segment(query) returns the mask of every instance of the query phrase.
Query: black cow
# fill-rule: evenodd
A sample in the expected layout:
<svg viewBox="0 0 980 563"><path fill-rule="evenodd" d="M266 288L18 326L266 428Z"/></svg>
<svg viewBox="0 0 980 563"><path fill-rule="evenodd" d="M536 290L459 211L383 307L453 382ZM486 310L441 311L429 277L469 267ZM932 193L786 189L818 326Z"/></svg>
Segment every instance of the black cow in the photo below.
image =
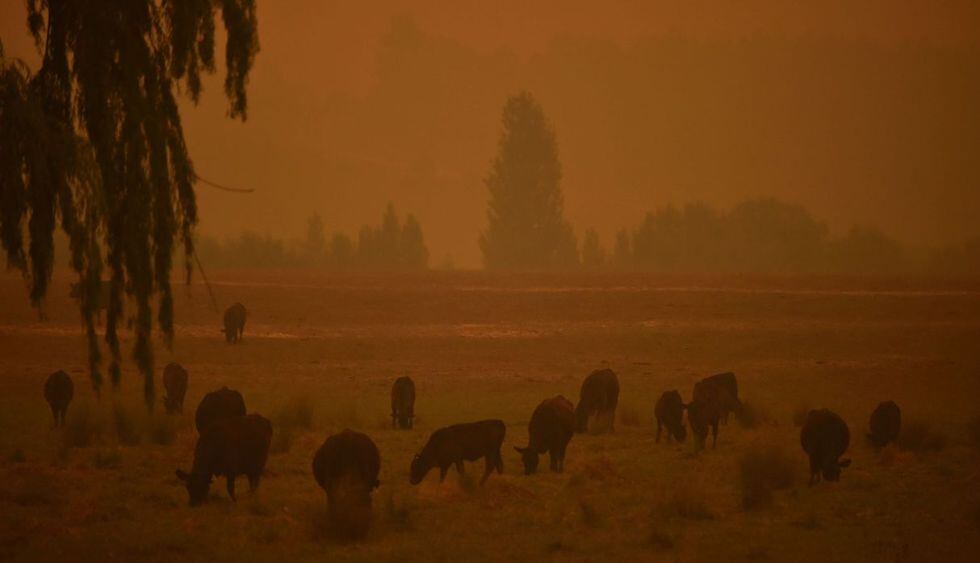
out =
<svg viewBox="0 0 980 563"><path fill-rule="evenodd" d="M563 472L566 448L574 433L575 417L572 402L560 395L553 398L542 401L533 412L528 428L529 436L528 446L524 448L514 447L521 455L526 475L534 474L537 469L540 454L549 453L551 470L559 473Z"/></svg>
<svg viewBox="0 0 980 563"><path fill-rule="evenodd" d="M502 420L493 419L469 423L458 424L438 429L432 434L420 453L415 456L411 464L410 473L410 483L419 484L433 467L440 467L440 483L444 480L449 467L455 464L460 476L464 474L463 461L474 461L485 457L485 471L480 483L484 483L494 469L503 474L503 462L500 450L507 430Z"/></svg>
<svg viewBox="0 0 980 563"><path fill-rule="evenodd" d="M188 378L188 373L180 364L174 363L170 363L164 367L163 376L163 383L166 394L164 398L165 409L168 414L172 414L176 412L182 412L184 400L186 394Z"/></svg>
<svg viewBox="0 0 980 563"><path fill-rule="evenodd" d="M841 469L850 466L850 459L839 460L840 456L848 449L850 436L848 426L840 416L827 409L809 411L801 431L800 438L802 448L809 455L810 469L810 475L809 486L819 481L821 476L828 481L839 481Z"/></svg>
<svg viewBox="0 0 980 563"><path fill-rule="evenodd" d="M701 396L707 393L718 394L722 395L722 401L719 407L722 422L727 423L730 412L740 413L742 408L738 395L738 389L737 380L735 374L731 372L725 372L708 377L703 379L697 383L694 388L692 400L696 400Z"/></svg>
<svg viewBox="0 0 980 563"><path fill-rule="evenodd" d="M212 424L219 420L239 416L245 416L246 408L242 395L238 391L222 387L221 389L207 393L202 399L197 408L195 415L195 423L200 435Z"/></svg>
<svg viewBox="0 0 980 563"><path fill-rule="evenodd" d="M592 372L583 382L580 392L579 402L575 409L576 423L576 432L582 433L588 431L588 423L590 416L595 415L597 430L613 431L616 407L618 403L619 389L618 376L611 369L603 369Z"/></svg>
<svg viewBox="0 0 980 563"><path fill-rule="evenodd" d="M232 500L236 500L235 491L235 480L237 476L244 475L248 478L250 491L254 492L259 485L260 478L264 470L272 435L272 426L269 420L258 414L228 418L214 422L199 438L196 445L193 465L189 474L177 468L176 474L179 479L185 482L191 507L206 501L213 476L226 476L228 494Z"/></svg>
<svg viewBox="0 0 980 563"><path fill-rule="evenodd" d="M65 372L60 370L51 374L47 379L44 386L44 396L50 407L54 420L54 427L64 426L66 413L69 405L73 397L73 383L71 377Z"/></svg>
<svg viewBox="0 0 980 563"><path fill-rule="evenodd" d="M663 427L667 428L667 438L669 442L672 438L682 443L686 438L686 428L683 422L684 410L685 406L678 391L672 390L663 393L657 402L655 408L655 415L657 423L657 431L656 442L659 443Z"/></svg>
<svg viewBox="0 0 980 563"><path fill-rule="evenodd" d="M404 429L409 429L413 427L414 421L415 384L410 377L404 376L399 378L394 382L391 393L391 408L392 426Z"/></svg>
<svg viewBox="0 0 980 563"><path fill-rule="evenodd" d="M875 447L883 447L897 439L901 428L901 413L900 409L896 403L892 401L887 401L879 404L872 413L869 421L870 431L868 438Z"/></svg>
<svg viewBox="0 0 980 563"><path fill-rule="evenodd" d="M223 332L228 343L234 343L238 342L242 339L247 315L245 307L240 303L235 303L227 308L224 314L223 321L224 327Z"/></svg>
<svg viewBox="0 0 980 563"><path fill-rule="evenodd" d="M314 456L312 466L315 479L327 494L330 522L339 535L352 538L362 537L367 532L371 522L371 493L379 484L380 459L379 450L371 439L364 434L347 429L326 439Z"/></svg>

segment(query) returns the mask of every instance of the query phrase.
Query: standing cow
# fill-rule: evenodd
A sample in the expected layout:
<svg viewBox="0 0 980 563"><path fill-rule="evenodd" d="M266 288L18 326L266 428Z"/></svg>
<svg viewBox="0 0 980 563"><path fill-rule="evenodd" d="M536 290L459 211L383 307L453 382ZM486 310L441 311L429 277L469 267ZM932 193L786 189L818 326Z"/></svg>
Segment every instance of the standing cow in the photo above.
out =
<svg viewBox="0 0 980 563"><path fill-rule="evenodd" d="M163 376L163 383L166 394L164 398L165 409L168 414L172 414L176 412L182 413L184 400L186 394L188 379L188 373L180 364L174 363L170 363L164 367Z"/></svg>
<svg viewBox="0 0 980 563"><path fill-rule="evenodd" d="M242 395L238 391L222 387L221 389L207 393L202 399L197 408L195 415L195 423L199 434L203 434L208 427L219 420L246 415L246 408Z"/></svg>
<svg viewBox="0 0 980 563"><path fill-rule="evenodd" d="M391 393L391 408L392 426L404 429L412 429L414 421L415 384L410 377L404 376L396 379L393 385Z"/></svg>
<svg viewBox="0 0 980 563"><path fill-rule="evenodd" d="M590 416L595 415L595 430L614 432L614 422L620 387L617 376L611 369L603 369L592 372L583 382L580 392L579 402L575 409L576 423L576 432L583 433L588 430L588 424Z"/></svg>
<svg viewBox="0 0 980 563"><path fill-rule="evenodd" d="M826 409L809 411L802 428L800 438L802 447L809 457L810 471L810 487L822 477L828 481L839 481L841 469L850 466L850 459L838 459L847 451L849 444L849 430L845 421L838 414Z"/></svg>
<svg viewBox="0 0 980 563"><path fill-rule="evenodd" d="M73 397L73 383L70 376L65 372L60 370L51 374L47 379L44 386L44 396L50 407L54 421L54 427L64 426L68 407Z"/></svg>
<svg viewBox="0 0 980 563"><path fill-rule="evenodd" d="M346 429L328 438L315 454L312 465L314 477L319 485L327 494L330 523L340 536L350 538L364 537L371 523L371 493L379 484L380 459L379 450L371 439L364 434Z"/></svg>
<svg viewBox="0 0 980 563"><path fill-rule="evenodd" d="M883 447L897 439L901 428L901 412L897 404L892 401L887 401L879 404L872 413L869 421L870 431L868 438L875 447Z"/></svg>
<svg viewBox="0 0 980 563"><path fill-rule="evenodd" d="M683 422L683 418L685 406L678 391L672 390L663 393L657 402L655 408L655 415L657 423L657 428L656 443L660 442L662 429L666 426L667 432L667 441L673 439L679 442L683 442L686 437L686 429Z"/></svg>
<svg viewBox="0 0 980 563"><path fill-rule="evenodd" d="M563 472L566 448L574 433L575 417L572 403L560 395L553 398L544 400L533 412L528 428L529 436L528 446L524 448L514 447L521 455L526 475L530 475L536 472L539 460L539 454L549 453L551 470L559 473Z"/></svg>
<svg viewBox="0 0 980 563"><path fill-rule="evenodd" d="M245 307L240 303L235 303L226 309L223 319L225 339L229 343L235 343L242 340L247 314Z"/></svg>
<svg viewBox="0 0 980 563"><path fill-rule="evenodd" d="M208 427L198 440L195 449L193 465L189 473L176 469L177 478L184 482L189 495L190 506L197 506L206 500L213 476L226 476L226 486L230 498L236 501L235 488L235 481L238 475L245 475L248 479L251 493L257 489L264 469L272 436L272 427L271 422L257 413L245 416L238 416L217 421Z"/></svg>
<svg viewBox="0 0 980 563"><path fill-rule="evenodd" d="M723 423L727 424L729 413L734 412L737 414L741 412L742 406L738 394L738 386L735 374L731 372L726 372L704 378L695 385L692 400L696 400L701 396L708 393L720 395L720 404L719 404L721 420Z"/></svg>
<svg viewBox="0 0 980 563"><path fill-rule="evenodd" d="M432 434L420 453L413 458L410 469L410 481L413 485L419 484L433 467L440 467L440 484L444 480L449 467L455 465L461 477L464 473L463 461L475 461L481 458L485 458L485 471L480 483L484 483L495 468L499 474L503 474L503 462L500 450L507 430L502 420L493 419L469 423L458 424L438 429Z"/></svg>

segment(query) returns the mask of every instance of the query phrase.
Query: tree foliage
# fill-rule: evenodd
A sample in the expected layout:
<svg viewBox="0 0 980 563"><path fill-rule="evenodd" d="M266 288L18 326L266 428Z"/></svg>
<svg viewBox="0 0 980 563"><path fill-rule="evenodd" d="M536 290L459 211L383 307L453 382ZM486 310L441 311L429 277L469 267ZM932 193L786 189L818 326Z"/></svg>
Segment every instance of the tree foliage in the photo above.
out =
<svg viewBox="0 0 980 563"><path fill-rule="evenodd" d="M574 266L578 261L576 242L571 227L563 215L563 199L560 187L561 173L556 136L540 105L529 92L523 92L508 99L503 109L502 122L503 130L498 145L498 153L493 162L486 183L490 197L488 205L488 228L482 233L479 241L485 266L491 269L545 269Z"/></svg>
<svg viewBox="0 0 980 563"><path fill-rule="evenodd" d="M53 267L53 231L60 226L70 241L71 264L84 285L81 310L87 333L92 381L97 392L101 388L99 348L93 322L103 266L107 269L112 288L104 337L111 353L110 376L116 386L120 376L119 326L125 292L136 305L134 358L145 379L145 398L150 407L154 399L152 344L152 298L158 297L157 321L168 347L173 339L173 303L170 277L175 245L180 242L187 257L193 252L192 231L197 221L193 166L185 144L176 95L182 88L196 103L202 90L201 74L215 71L215 19L220 11L227 32L225 89L231 118L247 118L246 84L258 47L255 0L28 0L28 26L41 55L41 66L35 74L20 61L5 58L0 44L0 233L9 264L24 271L33 305L40 306L47 290Z"/></svg>

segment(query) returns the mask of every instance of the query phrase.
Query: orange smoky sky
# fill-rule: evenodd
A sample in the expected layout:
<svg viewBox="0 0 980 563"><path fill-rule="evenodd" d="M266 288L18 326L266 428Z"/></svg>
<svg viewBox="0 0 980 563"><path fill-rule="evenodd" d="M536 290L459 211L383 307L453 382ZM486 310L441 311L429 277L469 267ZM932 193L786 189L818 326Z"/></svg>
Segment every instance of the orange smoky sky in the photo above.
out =
<svg viewBox="0 0 980 563"><path fill-rule="evenodd" d="M980 3L973 1L720 1L489 1L258 1L261 46L249 87L249 120L244 124L227 120L219 75L208 81L201 105L183 104L187 138L198 174L219 183L255 189L254 195L236 195L200 187L201 232L221 237L247 230L283 237L301 237L310 214L319 212L329 229L354 233L361 224L378 221L387 201L420 218L435 266L449 256L459 266L479 266L477 237L485 222L485 177L499 134L499 114L506 96L525 88L536 95L553 122L559 139L566 213L578 232L594 226L608 245L615 230L638 223L644 212L665 204L702 200L724 208L746 197L771 195L804 205L838 231L856 223L877 227L910 243L935 244L980 234L980 108ZM0 34L8 56L22 57L36 68L37 54L26 30L24 2L0 2Z"/></svg>

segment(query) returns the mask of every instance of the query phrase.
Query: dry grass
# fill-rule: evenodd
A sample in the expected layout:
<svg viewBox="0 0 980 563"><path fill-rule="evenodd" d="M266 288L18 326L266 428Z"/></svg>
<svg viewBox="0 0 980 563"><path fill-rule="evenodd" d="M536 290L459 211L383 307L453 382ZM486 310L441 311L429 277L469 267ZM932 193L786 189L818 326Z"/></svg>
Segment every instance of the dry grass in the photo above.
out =
<svg viewBox="0 0 980 563"><path fill-rule="evenodd" d="M81 402L69 410L62 432L64 446L71 448L83 448L102 442L105 423L98 410L90 402Z"/></svg>
<svg viewBox="0 0 980 563"><path fill-rule="evenodd" d="M753 429L765 426L772 425L774 421L766 407L760 404L743 400L741 410L738 415L737 419L741 427L747 429Z"/></svg>
<svg viewBox="0 0 980 563"><path fill-rule="evenodd" d="M617 413L619 422L622 426L633 427L643 426L645 424L649 424L649 421L644 418L641 409L632 404L620 404L617 408Z"/></svg>
<svg viewBox="0 0 980 563"><path fill-rule="evenodd" d="M681 482L671 489L666 498L660 505L660 515L666 518L679 518L696 521L713 520L716 516L709 507L703 492L694 485L688 482Z"/></svg>
<svg viewBox="0 0 980 563"><path fill-rule="evenodd" d="M911 419L903 422L896 444L903 450L920 454L938 452L943 450L947 444L946 436L935 428L931 422L923 419Z"/></svg>
<svg viewBox="0 0 980 563"><path fill-rule="evenodd" d="M782 446L774 444L752 445L740 456L738 465L739 485L741 494L742 506L749 510L761 508L772 504L774 491L788 489L793 485L798 468L796 461Z"/></svg>

